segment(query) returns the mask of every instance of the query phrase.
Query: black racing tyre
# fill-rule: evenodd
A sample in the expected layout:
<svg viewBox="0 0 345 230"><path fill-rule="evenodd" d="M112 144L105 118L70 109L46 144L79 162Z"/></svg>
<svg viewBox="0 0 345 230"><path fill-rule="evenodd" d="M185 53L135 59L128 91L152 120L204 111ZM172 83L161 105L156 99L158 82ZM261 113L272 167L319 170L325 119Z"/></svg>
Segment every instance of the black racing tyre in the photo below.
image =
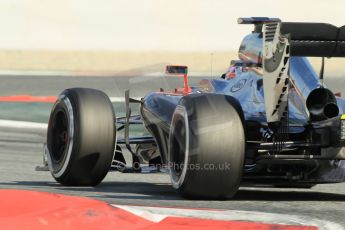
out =
<svg viewBox="0 0 345 230"><path fill-rule="evenodd" d="M225 199L233 197L238 190L242 175L245 152L245 132L243 124L243 113L240 104L232 97L223 95L209 94L191 94L182 98L173 115L170 132L168 157L169 163L171 181L173 186L182 196L190 198Z"/></svg>
<svg viewBox="0 0 345 230"><path fill-rule="evenodd" d="M48 165L52 175L56 181L64 185L73 186L94 186L98 184L103 180L110 168L114 153L116 135L114 111L111 103L107 95L101 91L93 89L81 88L71 88L62 92L55 103L52 109L49 120L47 136L48 158Z"/></svg>

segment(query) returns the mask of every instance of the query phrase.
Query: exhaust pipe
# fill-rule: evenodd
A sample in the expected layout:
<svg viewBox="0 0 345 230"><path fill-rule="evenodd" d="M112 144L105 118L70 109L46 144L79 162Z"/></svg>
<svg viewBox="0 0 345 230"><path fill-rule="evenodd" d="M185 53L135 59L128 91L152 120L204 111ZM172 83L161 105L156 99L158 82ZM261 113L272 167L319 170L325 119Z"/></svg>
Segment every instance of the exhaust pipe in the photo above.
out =
<svg viewBox="0 0 345 230"><path fill-rule="evenodd" d="M339 107L337 106L337 102L335 97L332 91L326 88L317 88L313 90L312 90L307 98L306 103L307 109L309 110L310 116L310 120L313 121L320 121L324 120L338 116L339 112Z"/></svg>

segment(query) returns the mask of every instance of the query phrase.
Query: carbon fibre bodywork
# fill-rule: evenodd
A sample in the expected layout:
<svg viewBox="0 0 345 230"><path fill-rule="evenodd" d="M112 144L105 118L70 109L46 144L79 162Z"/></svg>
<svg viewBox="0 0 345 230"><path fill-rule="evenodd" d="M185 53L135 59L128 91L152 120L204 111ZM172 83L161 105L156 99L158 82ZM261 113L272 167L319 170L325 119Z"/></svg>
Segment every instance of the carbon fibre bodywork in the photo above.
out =
<svg viewBox="0 0 345 230"><path fill-rule="evenodd" d="M206 93L228 95L236 99L241 105L245 121L246 131L247 150L244 171L243 182L271 184L291 184L300 183L313 184L345 181L345 156L340 131L342 127L341 115L345 113L345 102L343 98L336 97L336 101L339 111L337 115L320 121L311 121L309 112L306 106L306 100L313 90L325 87L314 70L306 57L300 56L291 56L289 60L289 76L290 86L288 92L288 116L286 133L288 137L282 141L281 151L274 150L275 141L274 130L267 120L265 102L265 93L263 81L263 69L260 63L263 46L262 34L254 32L244 38L239 51L239 58L243 65L234 65L236 76L228 79L219 78L203 79L199 84L192 86L190 94ZM173 92L152 92L143 98L141 108L141 115L146 127L154 137L159 149L162 163L167 164L170 123L176 107L181 99L185 94ZM257 63L249 66L248 63Z"/></svg>

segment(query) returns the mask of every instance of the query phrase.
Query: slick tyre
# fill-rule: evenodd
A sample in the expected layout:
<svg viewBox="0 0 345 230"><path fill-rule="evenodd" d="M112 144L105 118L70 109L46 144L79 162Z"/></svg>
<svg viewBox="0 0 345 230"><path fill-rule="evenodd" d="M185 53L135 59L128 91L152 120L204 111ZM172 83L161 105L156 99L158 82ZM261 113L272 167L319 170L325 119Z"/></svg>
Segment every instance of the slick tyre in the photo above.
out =
<svg viewBox="0 0 345 230"><path fill-rule="evenodd" d="M233 197L237 191L241 180L244 161L245 149L245 132L243 124L243 113L240 104L233 98L229 96L210 94L191 94L182 98L173 115L170 129L168 155L171 181L174 188L183 196L188 198L225 199Z"/></svg>
<svg viewBox="0 0 345 230"><path fill-rule="evenodd" d="M47 136L48 158L48 165L52 175L56 181L64 185L71 186L94 186L98 184L103 180L110 168L114 154L116 129L115 128L115 118L113 108L108 96L104 93L98 90L83 88L72 88L62 92L53 106L49 120Z"/></svg>

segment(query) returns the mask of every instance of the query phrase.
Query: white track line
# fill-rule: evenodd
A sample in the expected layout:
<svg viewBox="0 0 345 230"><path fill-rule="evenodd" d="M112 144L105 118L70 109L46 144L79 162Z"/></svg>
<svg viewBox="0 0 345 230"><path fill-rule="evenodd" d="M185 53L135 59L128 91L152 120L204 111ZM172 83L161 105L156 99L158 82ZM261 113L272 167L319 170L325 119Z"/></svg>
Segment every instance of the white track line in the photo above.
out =
<svg viewBox="0 0 345 230"><path fill-rule="evenodd" d="M5 120L0 120L0 127L13 128L31 129L47 129L47 124L43 123L30 122L24 121Z"/></svg>
<svg viewBox="0 0 345 230"><path fill-rule="evenodd" d="M113 102L125 102L125 98L123 97L109 97L110 101ZM141 97L130 97L136 100L141 100Z"/></svg>
<svg viewBox="0 0 345 230"><path fill-rule="evenodd" d="M41 123L25 121L7 120L1 120L0 118L0 127L13 128L32 129L47 129L47 124L45 123ZM123 97L110 97L111 102L125 102L125 98ZM133 97L133 99L140 100L142 99L139 97Z"/></svg>
<svg viewBox="0 0 345 230"><path fill-rule="evenodd" d="M206 219L214 220L233 221L245 221L272 224L299 225L312 226L316 226L320 229L331 230L343 230L343 227L336 223L324 220L311 218L312 217L292 215L271 213L261 212L243 211L235 210L204 210L186 209L176 208L154 207L139 206L119 205L112 205L115 207L120 208L133 214L141 217L153 222L157 223L170 216L177 217L184 217Z"/></svg>

